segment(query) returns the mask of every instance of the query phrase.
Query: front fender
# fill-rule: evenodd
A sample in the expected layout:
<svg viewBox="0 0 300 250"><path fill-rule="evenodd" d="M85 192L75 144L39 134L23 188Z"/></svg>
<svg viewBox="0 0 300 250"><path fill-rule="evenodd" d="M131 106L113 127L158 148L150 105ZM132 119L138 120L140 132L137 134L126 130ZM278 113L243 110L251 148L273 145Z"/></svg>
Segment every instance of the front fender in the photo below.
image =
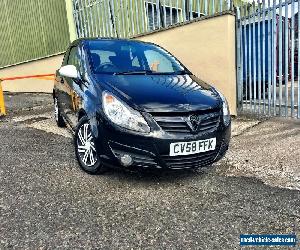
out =
<svg viewBox="0 0 300 250"><path fill-rule="evenodd" d="M102 107L101 104L100 100L98 100L97 95L95 95L90 91L85 91L83 100L83 108L86 114L89 119L92 133L95 138L98 138L99 135L97 118L97 114L101 108Z"/></svg>

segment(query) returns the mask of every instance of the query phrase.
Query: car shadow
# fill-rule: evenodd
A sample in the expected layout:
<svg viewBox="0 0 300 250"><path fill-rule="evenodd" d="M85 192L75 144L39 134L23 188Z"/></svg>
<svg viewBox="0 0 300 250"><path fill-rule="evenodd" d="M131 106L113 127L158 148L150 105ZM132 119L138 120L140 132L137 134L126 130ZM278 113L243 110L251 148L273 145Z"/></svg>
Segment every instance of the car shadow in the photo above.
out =
<svg viewBox="0 0 300 250"><path fill-rule="evenodd" d="M108 169L105 175L111 178L117 178L120 180L124 181L133 182L132 181L144 183L173 183L177 181L188 180L196 177L199 178L204 178L205 176L214 172L216 167L213 165L197 169L175 170L161 171L163 170L147 170L131 171L124 169L116 169L112 168Z"/></svg>

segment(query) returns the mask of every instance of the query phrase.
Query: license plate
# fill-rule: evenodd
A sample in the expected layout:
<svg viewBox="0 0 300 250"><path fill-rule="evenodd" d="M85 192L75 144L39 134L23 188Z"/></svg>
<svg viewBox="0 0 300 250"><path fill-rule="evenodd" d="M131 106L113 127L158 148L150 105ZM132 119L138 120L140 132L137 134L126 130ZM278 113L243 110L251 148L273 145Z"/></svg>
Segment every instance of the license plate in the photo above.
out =
<svg viewBox="0 0 300 250"><path fill-rule="evenodd" d="M183 142L171 143L170 146L170 156L186 155L195 154L199 153L204 152L215 150L216 146L216 138L210 138L210 139L194 141L187 142Z"/></svg>

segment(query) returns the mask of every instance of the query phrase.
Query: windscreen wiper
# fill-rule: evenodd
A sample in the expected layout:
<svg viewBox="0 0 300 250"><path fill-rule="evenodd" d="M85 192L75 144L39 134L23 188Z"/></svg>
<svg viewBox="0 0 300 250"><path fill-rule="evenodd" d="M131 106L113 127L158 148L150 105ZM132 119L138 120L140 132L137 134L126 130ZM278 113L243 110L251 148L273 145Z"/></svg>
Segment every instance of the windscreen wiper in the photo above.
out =
<svg viewBox="0 0 300 250"><path fill-rule="evenodd" d="M178 70L180 71L168 72L162 72L152 71L151 74L154 75L184 75L188 74L189 76L190 72L186 70Z"/></svg>
<svg viewBox="0 0 300 250"><path fill-rule="evenodd" d="M190 72L186 70L179 70L181 71L176 71L172 74L177 75L181 75L190 74Z"/></svg>
<svg viewBox="0 0 300 250"><path fill-rule="evenodd" d="M191 74L188 71L184 70L177 71L173 72L159 72L148 70L142 70L140 71L129 71L119 72L115 72L114 75L180 75Z"/></svg>
<svg viewBox="0 0 300 250"><path fill-rule="evenodd" d="M129 71L119 72L115 72L114 75L142 75L151 74L154 72L150 70L142 70L140 71Z"/></svg>

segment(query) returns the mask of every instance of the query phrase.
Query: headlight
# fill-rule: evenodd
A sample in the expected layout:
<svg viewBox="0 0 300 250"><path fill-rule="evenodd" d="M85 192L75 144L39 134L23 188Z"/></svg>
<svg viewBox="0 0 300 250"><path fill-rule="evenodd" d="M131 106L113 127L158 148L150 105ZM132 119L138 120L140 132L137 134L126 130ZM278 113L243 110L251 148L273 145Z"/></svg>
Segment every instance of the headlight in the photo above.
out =
<svg viewBox="0 0 300 250"><path fill-rule="evenodd" d="M222 111L223 109L223 121L226 126L230 123L230 113L228 103L226 99L223 94L216 90L222 100L223 104L222 107L223 105Z"/></svg>
<svg viewBox="0 0 300 250"><path fill-rule="evenodd" d="M124 103L120 101L114 96L111 94L107 92L103 92L102 99L104 112L110 121L121 127L131 130L132 130L145 133L149 133L150 129L147 123L141 114L137 111L131 108Z"/></svg>

